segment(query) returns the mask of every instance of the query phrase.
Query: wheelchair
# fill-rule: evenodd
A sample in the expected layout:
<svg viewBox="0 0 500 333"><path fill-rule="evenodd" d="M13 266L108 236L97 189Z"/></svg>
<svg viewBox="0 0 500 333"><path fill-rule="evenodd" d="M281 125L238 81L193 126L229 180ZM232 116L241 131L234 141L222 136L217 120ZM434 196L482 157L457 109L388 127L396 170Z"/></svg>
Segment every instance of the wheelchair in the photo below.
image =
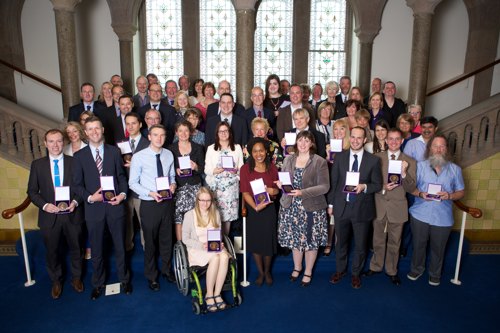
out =
<svg viewBox="0 0 500 333"><path fill-rule="evenodd" d="M195 314L204 314L208 312L204 299L204 291L201 286L200 279L207 271L208 265L202 267L198 266L189 267L187 248L182 241L178 241L174 246L174 269L177 287L179 291L182 295L187 296L191 291L191 297L192 309ZM237 287L237 263L235 251L232 242L225 234L223 241L226 249L230 256L228 271L222 291L231 291L233 299L232 303L228 302L227 305L228 308L239 306L242 302L242 298Z"/></svg>

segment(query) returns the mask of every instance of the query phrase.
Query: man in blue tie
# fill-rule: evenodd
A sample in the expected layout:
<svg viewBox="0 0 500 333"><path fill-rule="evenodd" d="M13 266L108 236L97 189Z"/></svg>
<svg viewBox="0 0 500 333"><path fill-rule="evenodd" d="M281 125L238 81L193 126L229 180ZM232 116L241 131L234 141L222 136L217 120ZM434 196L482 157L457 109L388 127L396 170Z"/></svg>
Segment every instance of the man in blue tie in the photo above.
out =
<svg viewBox="0 0 500 333"><path fill-rule="evenodd" d="M46 264L48 273L52 283L51 295L53 299L58 299L62 292L63 278L63 264L66 258L63 254L63 241L65 241L70 255L70 266L67 270L71 272L73 289L78 292L83 292L84 288L81 278L83 253L82 234L83 210L79 206L81 199L74 194L72 175L73 158L63 154L63 132L58 129L51 129L45 135L45 145L48 152L48 156L32 161L27 192L31 200L39 209L38 223L46 249Z"/></svg>

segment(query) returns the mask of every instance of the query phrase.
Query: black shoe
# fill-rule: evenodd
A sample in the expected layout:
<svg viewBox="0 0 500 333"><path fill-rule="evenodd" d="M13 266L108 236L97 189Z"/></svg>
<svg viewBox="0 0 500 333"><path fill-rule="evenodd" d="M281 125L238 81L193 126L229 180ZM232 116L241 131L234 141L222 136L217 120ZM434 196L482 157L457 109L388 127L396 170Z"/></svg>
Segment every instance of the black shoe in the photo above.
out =
<svg viewBox="0 0 500 333"><path fill-rule="evenodd" d="M400 251L400 257L402 258L406 257L407 253L407 249L406 248L402 248Z"/></svg>
<svg viewBox="0 0 500 333"><path fill-rule="evenodd" d="M292 273L289 278L289 279L291 282L295 282L298 278L300 275L302 271L302 270L303 269L299 270L294 269ZM298 273L297 276L294 276L293 273L296 272Z"/></svg>
<svg viewBox="0 0 500 333"><path fill-rule="evenodd" d="M156 292L160 290L160 284L156 281L149 281L149 287L151 290Z"/></svg>
<svg viewBox="0 0 500 333"><path fill-rule="evenodd" d="M129 295L132 293L132 286L130 282L122 282L121 285L121 292L126 294Z"/></svg>
<svg viewBox="0 0 500 333"><path fill-rule="evenodd" d="M370 270L367 271L363 273L362 272L362 276L368 277L381 273L381 272L374 271Z"/></svg>
<svg viewBox="0 0 500 333"><path fill-rule="evenodd" d="M304 273L303 278L301 282L301 286L303 287L307 287L311 284L312 278L312 276L310 275L305 274ZM304 279L305 278L309 278L309 281L305 282Z"/></svg>
<svg viewBox="0 0 500 333"><path fill-rule="evenodd" d="M390 280L394 285L399 286L401 285L401 281L398 275L397 274L393 276L389 275L388 276Z"/></svg>
<svg viewBox="0 0 500 333"><path fill-rule="evenodd" d="M91 295L91 300L95 300L101 296L102 292L104 287L97 287L93 289Z"/></svg>
<svg viewBox="0 0 500 333"><path fill-rule="evenodd" d="M161 275L170 283L175 283L176 281L175 275L172 272L168 271L168 272Z"/></svg>

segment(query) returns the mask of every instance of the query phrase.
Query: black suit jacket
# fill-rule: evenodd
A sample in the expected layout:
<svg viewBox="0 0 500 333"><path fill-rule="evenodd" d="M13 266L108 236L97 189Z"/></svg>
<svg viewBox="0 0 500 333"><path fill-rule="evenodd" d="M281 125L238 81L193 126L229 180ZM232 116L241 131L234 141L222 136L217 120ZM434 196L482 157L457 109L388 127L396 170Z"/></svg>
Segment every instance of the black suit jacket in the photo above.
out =
<svg viewBox="0 0 500 333"><path fill-rule="evenodd" d="M231 124L231 128L233 132L234 143L244 147L248 140L248 128L247 123L245 119L237 115L233 114ZM220 115L215 117L207 118L207 121L205 133L205 147L207 147L215 142L215 132L217 124L221 122Z"/></svg>
<svg viewBox="0 0 500 333"><path fill-rule="evenodd" d="M48 203L55 204L55 195L51 172L51 164L48 156L36 160L32 162L29 177L27 193L31 201L39 208L38 221L39 228L48 228L52 227L58 215L43 211L43 206ZM75 195L75 189L73 185L72 173L73 167L73 158L64 154L64 163L63 186L70 186L71 200L76 200L80 205L82 202L81 198ZM68 216L71 223L81 223L83 220L83 211L79 205L72 213L64 214Z"/></svg>
<svg viewBox="0 0 500 333"><path fill-rule="evenodd" d="M74 121L79 122L80 116L85 110L85 107L83 102L79 102L81 103L74 105L69 108L68 118L68 122L70 121ZM95 112L97 108L98 107L96 102L94 100L93 105L93 112Z"/></svg>
<svg viewBox="0 0 500 333"><path fill-rule="evenodd" d="M121 115L119 117L115 117L114 119L113 126L113 135L115 144L119 142L121 142L127 140L126 136L125 135L125 128L124 128Z"/></svg>
<svg viewBox="0 0 500 333"><path fill-rule="evenodd" d="M94 113L101 121L104 128L104 132L105 142L111 145L115 145L115 137L114 133L115 129L115 123L117 118L116 114L116 110L114 105L107 107L101 104L101 106L95 109Z"/></svg>
<svg viewBox="0 0 500 333"><path fill-rule="evenodd" d="M381 162L379 158L365 151L364 151L361 163L358 168L360 175L359 184L367 184L367 193L362 192L358 194L352 208L354 212L354 220L363 221L372 221L375 217L375 207L374 194L382 189L383 182L381 168ZM346 172L350 170L349 166L350 150L345 150L336 154L334 163L331 169L330 179L331 185L328 195L328 203L333 205L333 209L335 220L340 220L344 212L346 205L346 200L347 194L342 192L346 181Z"/></svg>
<svg viewBox="0 0 500 333"><path fill-rule="evenodd" d="M208 105L206 115L207 122L209 120L208 119L214 116L217 116L219 112L219 102L215 102ZM239 116L241 116L245 113L245 109L242 104L236 103L235 104L233 108L233 114L235 114Z"/></svg>
<svg viewBox="0 0 500 333"><path fill-rule="evenodd" d="M309 127L309 131L314 135L316 147L316 154L324 158L326 158L326 144L325 135L322 133L313 128ZM292 133L296 132L296 128L295 130L294 128L287 131L288 133Z"/></svg>
<svg viewBox="0 0 500 333"><path fill-rule="evenodd" d="M336 108L334 119L335 120L346 117L347 116L346 109L346 105L343 100L342 98L342 94L339 94L335 96L336 104L335 108Z"/></svg>
<svg viewBox="0 0 500 333"><path fill-rule="evenodd" d="M249 137L253 137L253 133L251 131L251 123L253 119L257 117L256 115L253 107L249 107L251 108L246 109L244 113L243 112L242 117L246 119L248 128L249 130ZM270 128L274 128L276 119L274 113L269 109L264 107L263 110L263 118L267 119L268 122L270 126Z"/></svg>
<svg viewBox="0 0 500 333"><path fill-rule="evenodd" d="M89 145L81 149L74 155L73 176L73 182L75 189L75 193L82 198L85 203L85 215L87 220L102 220L106 216L113 218L121 218L125 213L124 203L115 206L102 202L88 203L88 197L96 192L101 186L99 173L91 151L91 146ZM113 176L115 192L117 195L121 193L127 193L128 187L123 161L120 150L114 146L104 144L103 165L102 176Z"/></svg>
<svg viewBox="0 0 500 333"><path fill-rule="evenodd" d="M158 111L160 112L162 125L166 128L167 132L166 138L165 142L164 147L168 147L172 142L175 134L176 114L176 110L170 105L166 102L162 100L159 104ZM151 103L148 103L137 111L137 112L141 117L143 121L143 128L147 129L147 125L145 121L145 116L146 112L152 109Z"/></svg>

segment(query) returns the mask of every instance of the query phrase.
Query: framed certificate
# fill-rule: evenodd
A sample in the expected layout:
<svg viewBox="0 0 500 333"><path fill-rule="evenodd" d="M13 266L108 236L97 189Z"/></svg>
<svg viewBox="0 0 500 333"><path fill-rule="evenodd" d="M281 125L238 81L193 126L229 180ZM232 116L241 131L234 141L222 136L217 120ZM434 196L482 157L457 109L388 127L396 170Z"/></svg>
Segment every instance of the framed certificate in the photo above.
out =
<svg viewBox="0 0 500 333"><path fill-rule="evenodd" d="M219 229L208 229L207 232L207 251L210 252L220 252L222 249L221 242L222 244L221 235L221 230Z"/></svg>
<svg viewBox="0 0 500 333"><path fill-rule="evenodd" d="M297 135L294 131L293 133L284 133L285 135L285 142L284 155L287 156L294 153L294 146L296 142L296 139Z"/></svg>
<svg viewBox="0 0 500 333"><path fill-rule="evenodd" d="M161 200L172 199L172 194L170 188L170 186L169 177L164 176L166 177L158 177L155 179L156 183L156 187L157 193L161 196Z"/></svg>
<svg viewBox="0 0 500 333"><path fill-rule="evenodd" d="M387 178L388 183L393 183L399 185L401 185L402 180L401 176L402 170L402 161L398 160L389 160L388 169L388 180Z"/></svg>
<svg viewBox="0 0 500 333"><path fill-rule="evenodd" d="M70 197L70 187L68 186L60 186L54 188L55 196L55 206L57 206L61 211L57 214L62 214L69 213L68 209L71 202Z"/></svg>
<svg viewBox="0 0 500 333"><path fill-rule="evenodd" d="M344 140L338 139L330 139L330 148L329 159L330 161L334 161L334 158L335 154L342 151L343 141Z"/></svg>
<svg viewBox="0 0 500 333"><path fill-rule="evenodd" d="M436 193L443 191L442 190L442 185L438 184L429 183L427 193L426 198L435 201L441 201L441 196Z"/></svg>
<svg viewBox="0 0 500 333"><path fill-rule="evenodd" d="M234 171L235 169L233 156L222 155L221 158L221 167L226 171Z"/></svg>
<svg viewBox="0 0 500 333"><path fill-rule="evenodd" d="M101 176L100 179L101 186L103 199L104 202L108 202L116 196L116 194L114 186L114 177L112 176Z"/></svg>
<svg viewBox="0 0 500 333"><path fill-rule="evenodd" d="M356 186L360 184L359 183L360 173L358 172L346 172L346 183L343 190L344 193L356 193Z"/></svg>
<svg viewBox="0 0 500 333"><path fill-rule="evenodd" d="M132 149L131 149L129 141L121 141L123 142L118 142L117 145L119 148L121 152L123 158L125 162L129 162L131 160L132 156Z"/></svg>
<svg viewBox="0 0 500 333"><path fill-rule="evenodd" d="M254 195L254 199L257 206L258 204L270 202L270 198L269 195L266 190L264 182L262 178L260 178L250 182L251 187Z"/></svg>
<svg viewBox="0 0 500 333"><path fill-rule="evenodd" d="M178 158L180 173L180 177L187 177L192 176L191 162L190 157L188 154L187 156L183 156L179 157Z"/></svg>
<svg viewBox="0 0 500 333"><path fill-rule="evenodd" d="M282 190L284 194L286 194L290 193L294 188L291 179L290 173L288 172L278 172L279 179L282 184Z"/></svg>

